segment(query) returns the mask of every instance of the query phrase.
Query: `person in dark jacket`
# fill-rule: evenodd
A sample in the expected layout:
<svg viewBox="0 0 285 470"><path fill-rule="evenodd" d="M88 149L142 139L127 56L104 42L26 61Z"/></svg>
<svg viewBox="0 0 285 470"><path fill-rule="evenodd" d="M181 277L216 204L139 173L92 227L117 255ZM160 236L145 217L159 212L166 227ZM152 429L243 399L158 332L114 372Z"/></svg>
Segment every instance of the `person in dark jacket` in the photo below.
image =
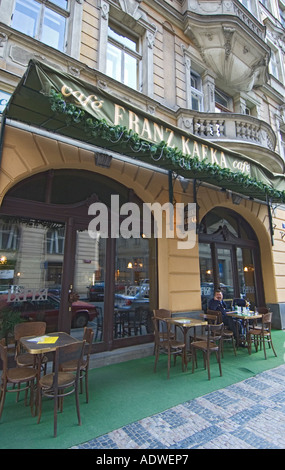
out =
<svg viewBox="0 0 285 470"><path fill-rule="evenodd" d="M220 311L222 315L222 321L226 327L227 326L232 332L233 330L234 337L237 338L237 325L238 327L240 336L244 333L241 321L234 319L230 316L227 316L226 311L226 305L224 301L223 300L223 294L221 290L217 289L214 293L214 298L209 301L208 305L208 309L216 311Z"/></svg>
<svg viewBox="0 0 285 470"><path fill-rule="evenodd" d="M226 305L224 301L223 300L223 294L220 290L216 290L214 293L214 297L209 301L208 305L208 309L216 311L220 311L222 315L222 320L224 324L228 326L228 318L230 318L226 316Z"/></svg>

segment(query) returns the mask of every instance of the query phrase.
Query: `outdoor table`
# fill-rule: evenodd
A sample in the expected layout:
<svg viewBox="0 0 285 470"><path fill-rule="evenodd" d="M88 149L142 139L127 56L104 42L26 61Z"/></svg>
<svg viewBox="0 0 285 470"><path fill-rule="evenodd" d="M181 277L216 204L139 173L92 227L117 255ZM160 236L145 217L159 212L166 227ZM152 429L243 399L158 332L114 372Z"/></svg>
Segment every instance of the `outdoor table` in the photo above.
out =
<svg viewBox="0 0 285 470"><path fill-rule="evenodd" d="M192 328L194 328L194 339L195 341L196 333L196 327L205 326L209 325L207 321L193 318L185 317L173 317L169 318L165 318L165 320L169 323L174 325L178 327L182 330L184 338L185 348L185 353L184 362L187 368L187 353L186 349L187 343L187 337L188 331Z"/></svg>
<svg viewBox="0 0 285 470"><path fill-rule="evenodd" d="M42 355L51 352L55 352L56 348L70 344L78 341L77 339L64 332L54 332L52 333L46 334L40 337L22 337L20 340L21 345L26 349L28 353L35 355L36 366L37 370L37 384L40 379L41 367L41 361ZM39 388L37 386L36 411L37 409Z"/></svg>
<svg viewBox="0 0 285 470"><path fill-rule="evenodd" d="M262 318L262 314L255 313L254 311L246 311L245 313L241 312L241 313L234 311L230 311L232 312L226 312L227 315L233 318L240 319L241 319L246 332L245 338L245 342L247 341L248 337L249 326L249 322L250 320L254 320ZM238 326L238 323L236 326L237 343L237 347L239 346L240 338Z"/></svg>

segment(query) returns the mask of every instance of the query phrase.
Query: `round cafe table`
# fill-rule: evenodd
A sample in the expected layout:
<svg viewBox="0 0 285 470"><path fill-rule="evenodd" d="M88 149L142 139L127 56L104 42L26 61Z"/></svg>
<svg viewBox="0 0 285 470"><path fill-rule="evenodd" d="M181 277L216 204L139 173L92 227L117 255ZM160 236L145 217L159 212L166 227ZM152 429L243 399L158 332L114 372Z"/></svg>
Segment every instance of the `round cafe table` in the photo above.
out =
<svg viewBox="0 0 285 470"><path fill-rule="evenodd" d="M226 312L227 315L233 318L242 320L242 323L246 333L245 336L245 341L241 342L243 344L247 347L247 345L249 326L250 321L255 320L262 318L262 314L255 313L254 311L248 311L242 312L233 311L229 312ZM236 337L237 341L236 342L238 347L240 343L240 339L238 324L237 322L236 327Z"/></svg>

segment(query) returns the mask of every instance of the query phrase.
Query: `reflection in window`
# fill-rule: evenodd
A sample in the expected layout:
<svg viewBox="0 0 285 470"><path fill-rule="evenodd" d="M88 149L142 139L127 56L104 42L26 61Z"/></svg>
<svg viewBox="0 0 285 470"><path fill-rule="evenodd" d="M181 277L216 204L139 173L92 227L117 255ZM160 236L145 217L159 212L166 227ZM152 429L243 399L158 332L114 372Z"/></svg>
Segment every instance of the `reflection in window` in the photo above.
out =
<svg viewBox="0 0 285 470"><path fill-rule="evenodd" d="M271 49L271 53L269 65L270 71L273 76L278 80L280 80L280 63L279 58L278 51L272 48Z"/></svg>
<svg viewBox="0 0 285 470"><path fill-rule="evenodd" d="M219 91L216 87L215 92L215 112L231 112L232 104L232 100L230 97L220 90Z"/></svg>
<svg viewBox="0 0 285 470"><path fill-rule="evenodd" d="M238 274L240 294L242 298L246 298L250 303L252 309L256 302L255 295L256 290L255 287L255 271L252 254L252 250L245 248L239 248L238 246L237 251Z"/></svg>
<svg viewBox="0 0 285 470"><path fill-rule="evenodd" d="M140 59L140 55L138 53L138 45L136 40L125 36L126 35L119 33L109 26L108 31L107 58L107 65L106 74L132 88L136 89L138 85L138 68Z"/></svg>
<svg viewBox="0 0 285 470"><path fill-rule="evenodd" d="M64 44L67 13L67 0L55 0L49 3L49 7L44 0L16 0L11 26L19 31L43 42L48 45L62 51L64 50Z"/></svg>
<svg viewBox="0 0 285 470"><path fill-rule="evenodd" d="M202 111L202 102L203 98L202 89L202 82L201 77L197 74L193 72L191 72L191 105L193 110L198 111Z"/></svg>
<svg viewBox="0 0 285 470"><path fill-rule="evenodd" d="M64 252L65 228L61 228L59 229L54 229L48 230L47 235L47 253L50 254L63 254Z"/></svg>
<svg viewBox="0 0 285 470"><path fill-rule="evenodd" d="M19 230L17 226L13 224L6 223L0 222L0 249L3 250L10 250L15 251L18 249L19 239Z"/></svg>
<svg viewBox="0 0 285 470"><path fill-rule="evenodd" d="M153 239L139 238L129 238L127 245L125 239L119 238L117 241L116 254L114 307L115 305L114 320L114 337L115 339L133 336L144 335L152 332L152 311L156 306L156 291L155 242Z"/></svg>
<svg viewBox="0 0 285 470"><path fill-rule="evenodd" d="M213 270L211 249L209 244L200 243L199 246L200 273L201 291L201 297L202 309L206 312L209 300L213 297L214 291L214 283Z"/></svg>
<svg viewBox="0 0 285 470"><path fill-rule="evenodd" d="M250 11L252 10L251 7L251 0L239 0L245 7L246 8Z"/></svg>

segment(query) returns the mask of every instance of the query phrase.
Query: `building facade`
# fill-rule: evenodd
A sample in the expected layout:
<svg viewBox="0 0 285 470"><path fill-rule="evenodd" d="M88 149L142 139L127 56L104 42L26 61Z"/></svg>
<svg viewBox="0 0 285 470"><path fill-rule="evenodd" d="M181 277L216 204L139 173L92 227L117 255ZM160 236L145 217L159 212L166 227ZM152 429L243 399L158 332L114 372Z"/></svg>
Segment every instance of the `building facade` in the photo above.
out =
<svg viewBox="0 0 285 470"><path fill-rule="evenodd" d="M179 313L199 314L206 306L215 286L221 287L228 302L239 296L250 301L252 307L269 305L274 314L274 326L284 328L285 284L285 185L284 181L285 137L284 78L285 8L284 0L151 0L0 0L0 82L1 126L0 213L1 292L15 305L39 311L37 318L52 317L58 330L81 329L88 321L95 331L94 352L152 341L151 311L155 308L166 308ZM179 205L195 207L194 243L182 246L177 228L168 236L167 213L162 211L161 235L155 236L154 224L149 237L144 234L144 205L169 204L176 215ZM78 294L82 307L76 319L72 314L72 293ZM97 305L99 314L93 321L88 317L88 304ZM107 209L105 221L98 225L98 208ZM130 222L138 227L131 237L124 236L122 226L130 233ZM138 208L136 225L128 210ZM111 233L115 226L121 229Z"/></svg>

